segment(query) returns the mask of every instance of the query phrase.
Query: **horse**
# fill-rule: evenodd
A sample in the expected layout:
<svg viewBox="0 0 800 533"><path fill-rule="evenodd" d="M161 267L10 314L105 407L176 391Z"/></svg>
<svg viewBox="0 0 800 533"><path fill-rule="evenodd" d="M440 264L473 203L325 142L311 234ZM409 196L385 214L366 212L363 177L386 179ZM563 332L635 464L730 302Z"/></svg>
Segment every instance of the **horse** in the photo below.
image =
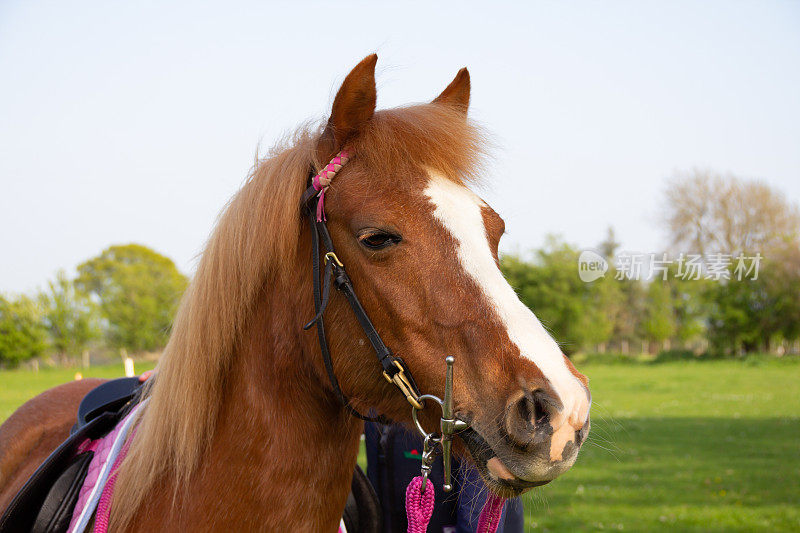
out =
<svg viewBox="0 0 800 533"><path fill-rule="evenodd" d="M303 126L256 163L244 185L226 206L208 240L194 276L181 301L166 349L143 395L149 400L138 417L128 453L119 468L109 522L112 531L200 531L223 530L337 531L349 490L363 426L357 415L372 411L412 427L409 393L398 395L397 382L384 378L367 336L340 291L330 293L325 311L325 346L303 328L318 307L312 294L325 274L312 266L314 221L303 216L299 205L311 177L340 153L350 156L325 189L324 217L337 253L325 257L347 271L366 315L421 391L443 395L443 357L454 356L453 413L469 430L456 434L452 450L477 467L489 492L510 498L553 480L572 466L591 426L588 382L504 278L499 268L498 243L506 228L503 219L472 190L485 173L486 135L468 117L471 78L465 67L432 102L376 111L375 56L370 55L353 67L336 94L328 120L317 127ZM78 402L95 383L85 379L51 389L24 404L0 428L0 508L4 507L34 469L69 432ZM432 428L440 418L433 407L418 410L420 424ZM326 370L325 349L332 365Z"/></svg>

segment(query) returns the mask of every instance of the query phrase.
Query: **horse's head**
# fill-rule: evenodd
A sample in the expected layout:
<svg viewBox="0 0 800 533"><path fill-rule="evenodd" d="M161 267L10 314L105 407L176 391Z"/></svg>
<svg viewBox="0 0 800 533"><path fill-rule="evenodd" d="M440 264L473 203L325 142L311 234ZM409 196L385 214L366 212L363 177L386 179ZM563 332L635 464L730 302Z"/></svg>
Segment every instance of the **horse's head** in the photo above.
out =
<svg viewBox="0 0 800 533"><path fill-rule="evenodd" d="M553 479L571 467L588 432L590 399L586 378L574 368L533 313L521 302L498 268L498 243L504 232L504 219L467 187L478 169L479 135L466 118L471 85L465 68L431 104L375 112L376 94L374 72L377 57L368 56L347 76L334 101L331 117L317 147L317 159L322 165L345 146L354 155L332 182L325 203L331 237L365 308L387 345L408 364L422 392L442 395L444 386L444 357L455 356L455 414L472 426L460 436L489 486L501 495L514 495ZM372 406L398 420L410 420L409 404L382 378L367 341L343 298L333 298L326 319L335 368L344 391L361 410ZM422 421L434 430L441 412L425 408Z"/></svg>

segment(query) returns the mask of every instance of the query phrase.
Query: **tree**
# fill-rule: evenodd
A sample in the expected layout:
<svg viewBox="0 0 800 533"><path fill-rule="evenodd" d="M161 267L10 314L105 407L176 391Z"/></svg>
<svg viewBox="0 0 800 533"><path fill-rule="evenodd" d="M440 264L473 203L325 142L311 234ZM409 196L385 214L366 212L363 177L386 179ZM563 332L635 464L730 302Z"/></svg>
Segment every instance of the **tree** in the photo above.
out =
<svg viewBox="0 0 800 533"><path fill-rule="evenodd" d="M187 278L178 271L172 260L142 245L131 244L109 247L98 256L78 265L78 276L75 281L76 287L92 298L98 304L101 315L107 323L107 336L111 345L131 351L150 351L163 347L166 343L177 304L188 283Z"/></svg>
<svg viewBox="0 0 800 533"><path fill-rule="evenodd" d="M706 338L707 322L709 311L707 294L715 282L703 279L683 279L677 275L676 267L672 265L668 271L669 277L666 283L670 286L672 308L674 312L675 326L675 336L682 345L699 341Z"/></svg>
<svg viewBox="0 0 800 533"><path fill-rule="evenodd" d="M27 297L21 296L13 300L0 295L0 364L7 366L15 366L24 361L40 355L46 347L46 332L40 321L40 313L35 302Z"/></svg>
<svg viewBox="0 0 800 533"><path fill-rule="evenodd" d="M607 261L611 262L621 245L620 241L617 241L615 231L610 225L607 229L606 237L599 245L599 250Z"/></svg>
<svg viewBox="0 0 800 533"><path fill-rule="evenodd" d="M612 339L619 343L620 349L623 353L628 353L630 343L643 338L642 324L646 303L646 291L643 282L637 279L623 278L614 282L618 284L620 295L619 309L614 321L614 328L612 334Z"/></svg>
<svg viewBox="0 0 800 533"><path fill-rule="evenodd" d="M729 280L714 285L707 293L711 308L709 333L713 348L720 353L736 354L758 350L772 351L775 342L784 340L791 341L800 338L800 247L788 245L781 250L776 250L762 263L757 279L747 278L739 279L732 271Z"/></svg>
<svg viewBox="0 0 800 533"><path fill-rule="evenodd" d="M577 272L579 252L574 248L554 237L549 237L545 248L536 251L533 262L527 262L515 255L506 255L501 260L502 271L523 302L531 309L562 345L562 349L569 354L589 345L607 343L613 328L613 313L608 312L608 308L614 308L614 299L618 297L612 280L602 278L590 283L581 282Z"/></svg>
<svg viewBox="0 0 800 533"><path fill-rule="evenodd" d="M644 319L642 325L645 336L649 341L660 343L672 338L676 330L674 311L670 289L667 283L659 279L654 279L648 285Z"/></svg>
<svg viewBox="0 0 800 533"><path fill-rule="evenodd" d="M39 294L43 315L43 322L48 331L50 343L54 350L61 356L74 356L79 354L91 340L99 336L99 327L96 316L96 307L92 301L79 291L75 290L74 284L63 271L58 271L55 281L49 281L47 290Z"/></svg>
<svg viewBox="0 0 800 533"><path fill-rule="evenodd" d="M672 247L680 252L705 254L714 253L733 254L759 252L766 255L776 248L781 248L788 242L797 243L800 238L800 213L797 206L788 202L782 193L759 181L746 181L733 176L724 177L709 171L694 170L693 172L676 175L669 183L665 195L665 216Z"/></svg>
<svg viewBox="0 0 800 533"><path fill-rule="evenodd" d="M768 317L767 330L774 335L788 341L794 341L800 338L800 246L793 246L789 245L780 250L776 250L766 262L762 271L764 290L769 297L771 307Z"/></svg>
<svg viewBox="0 0 800 533"><path fill-rule="evenodd" d="M710 303L709 322L709 340L713 351L719 354L730 355L738 355L742 352L752 351L757 348L762 335L759 325L759 316L764 308L763 292L758 281L733 279L726 283L716 283L709 287L708 299Z"/></svg>
<svg viewBox="0 0 800 533"><path fill-rule="evenodd" d="M686 338L699 334L706 325L712 351L733 355L754 350L770 350L775 341L797 339L800 314L800 210L780 192L759 181L749 181L730 176L723 177L712 172L695 170L691 173L678 175L672 179L666 192L665 217L673 249L680 252L701 254L706 271L715 263L719 266L724 258L730 260L727 275L712 282L705 280L673 284L673 299L678 320L677 336ZM764 257L758 279L741 279L734 275L732 264L740 254L750 257Z"/></svg>

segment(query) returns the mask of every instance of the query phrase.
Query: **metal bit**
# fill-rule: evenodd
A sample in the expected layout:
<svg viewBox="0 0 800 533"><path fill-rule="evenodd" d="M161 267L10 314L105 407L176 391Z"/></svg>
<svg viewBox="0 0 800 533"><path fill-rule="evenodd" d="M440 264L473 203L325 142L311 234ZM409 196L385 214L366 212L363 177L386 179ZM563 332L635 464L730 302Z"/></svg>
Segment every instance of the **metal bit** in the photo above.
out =
<svg viewBox="0 0 800 533"><path fill-rule="evenodd" d="M453 373L454 357L449 355L446 359L446 373L444 399L442 404L441 435L442 455L444 471L444 481L443 490L449 493L452 489L452 476L451 455L452 437L454 433L466 428L468 424L460 420L454 418L453 411Z"/></svg>

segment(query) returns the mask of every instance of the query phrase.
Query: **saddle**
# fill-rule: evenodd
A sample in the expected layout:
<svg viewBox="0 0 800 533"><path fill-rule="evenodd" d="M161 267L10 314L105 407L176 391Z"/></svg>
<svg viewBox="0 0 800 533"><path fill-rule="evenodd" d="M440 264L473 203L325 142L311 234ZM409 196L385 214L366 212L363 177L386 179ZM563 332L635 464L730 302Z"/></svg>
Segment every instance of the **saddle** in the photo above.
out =
<svg viewBox="0 0 800 533"><path fill-rule="evenodd" d="M94 452L79 452L81 444L88 440L96 440L110 433L138 401L142 386L137 377L116 379L104 383L89 392L80 403L75 424L70 435L39 467L13 499L0 518L0 533L63 533L67 531ZM360 467L356 466L343 516L343 520L348 533L378 533L382 526L380 507L376 493Z"/></svg>
<svg viewBox="0 0 800 533"><path fill-rule="evenodd" d="M126 414L138 396L141 384L137 378L119 378L102 384L88 393L80 403L77 420L69 436L39 467L13 499L0 518L0 533L22 532L49 533L65 532L68 528L80 489L86 476L93 452L78 453L80 445L87 440L94 440L107 435Z"/></svg>

